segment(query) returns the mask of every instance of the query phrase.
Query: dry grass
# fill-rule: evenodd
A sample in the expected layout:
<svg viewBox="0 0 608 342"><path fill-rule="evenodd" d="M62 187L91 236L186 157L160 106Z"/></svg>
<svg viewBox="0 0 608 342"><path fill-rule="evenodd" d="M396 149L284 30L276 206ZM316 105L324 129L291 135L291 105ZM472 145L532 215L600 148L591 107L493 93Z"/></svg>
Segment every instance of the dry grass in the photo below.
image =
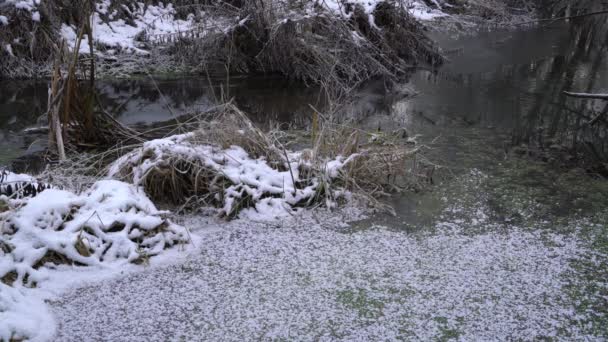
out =
<svg viewBox="0 0 608 342"><path fill-rule="evenodd" d="M337 124L321 119L307 134L312 137L308 148L296 153L290 152L284 147L286 134L279 131L264 132L254 126L245 114L231 104L227 104L210 115L206 113L198 129L186 138L175 138L168 148L143 147L117 161L118 169L113 176L142 185L149 196L157 202L190 209L213 206L222 209L221 214L228 217L235 217L242 209L253 207L263 198L276 198L286 201L290 207L313 207L321 205L332 207L348 197L353 196L376 208L391 211L381 200L393 193L420 187L422 183L416 169L415 159L421 148L403 138L401 131L393 133L369 133L345 124ZM251 159L266 164L278 172L286 172L290 175L286 181L294 194L286 194L286 190L273 192L245 178L236 182L225 174L224 162L216 156L231 146L239 146L245 150ZM192 151L201 146L214 147L205 155L193 155ZM214 159L220 166L209 166L208 159Z"/></svg>
<svg viewBox="0 0 608 342"><path fill-rule="evenodd" d="M437 64L442 62L442 57L405 8L388 1L379 4L373 13L377 26L372 26L367 15L361 5L351 5L348 10L349 17L336 16L321 6L314 6L312 1L281 2L264 0L245 2L239 7L224 8L221 14L229 21L238 21L228 30L209 29L206 35L199 38L185 38L176 43L174 52L192 65L200 64L203 69L225 69L234 73L280 73L288 78L321 85L335 92L348 93L362 83L374 77L393 79L403 75L415 64L421 62ZM303 8L312 8L312 14L305 15Z"/></svg>
<svg viewBox="0 0 608 342"><path fill-rule="evenodd" d="M75 45L70 53L63 43L56 51L50 88L47 114L49 125L49 148L57 153L59 160L66 160L66 147L69 143L73 148L88 149L115 145L119 142L124 143L131 141L144 141L137 132L123 125L104 109L98 97L95 85L95 76L96 64L94 58L84 57L80 54L80 47L86 37L89 42L93 42L93 35L90 16L84 14L89 20L83 20ZM89 45L89 55L94 56L93 46Z"/></svg>

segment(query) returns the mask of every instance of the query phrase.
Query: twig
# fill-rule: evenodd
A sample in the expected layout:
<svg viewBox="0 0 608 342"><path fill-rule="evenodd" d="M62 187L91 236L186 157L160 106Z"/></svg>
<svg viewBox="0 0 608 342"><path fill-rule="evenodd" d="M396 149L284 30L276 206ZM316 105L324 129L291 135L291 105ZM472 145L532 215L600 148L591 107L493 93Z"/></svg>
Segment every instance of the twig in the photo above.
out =
<svg viewBox="0 0 608 342"><path fill-rule="evenodd" d="M291 165L287 152L284 146L282 145L281 145L286 161L287 162L291 177L293 186L293 194L295 197L296 193L296 184L295 179Z"/></svg>

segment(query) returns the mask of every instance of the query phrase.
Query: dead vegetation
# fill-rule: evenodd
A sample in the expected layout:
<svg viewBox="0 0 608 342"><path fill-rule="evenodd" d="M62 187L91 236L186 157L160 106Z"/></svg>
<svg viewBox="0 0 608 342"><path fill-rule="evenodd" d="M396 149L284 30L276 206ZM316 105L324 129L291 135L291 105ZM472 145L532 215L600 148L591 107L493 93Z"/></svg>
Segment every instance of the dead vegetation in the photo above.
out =
<svg viewBox="0 0 608 342"><path fill-rule="evenodd" d="M95 84L95 71L96 63L94 57L82 58L80 51L83 40L86 36L89 43L93 41L93 34L90 22L86 20L82 23L76 43L71 52L63 43L56 52L49 94L47 115L49 126L49 149L56 152L59 160L66 160L66 145L70 143L72 148L94 148L114 145L118 142L125 143L129 141L142 141L139 133L123 125L104 109L97 95ZM94 55L93 46L89 44L89 57Z"/></svg>
<svg viewBox="0 0 608 342"><path fill-rule="evenodd" d="M296 152L286 149L286 132L279 131L263 132L252 124L245 114L229 103L216 113L212 119L203 121L195 132L144 143L142 147L122 157L110 167L110 175L144 187L147 194L158 203L167 203L181 208L196 209L203 207L217 207L220 215L230 218L237 216L242 210L252 208L258 211L268 211L267 205L280 207L280 211L290 212L298 208L322 206L332 208L350 197L355 197L376 208L392 211L379 200L395 192L419 187L421 182L416 161L420 148L406 138L401 131L392 133L368 133L345 124L333 123L316 115L316 122L308 134L308 147Z"/></svg>
<svg viewBox="0 0 608 342"><path fill-rule="evenodd" d="M66 191L53 189L44 191L37 196L26 200L8 200L4 202L9 210L0 213L0 256L4 262L0 274L0 280L7 285L35 287L39 282L45 279L45 269L53 268L58 265L97 266L104 263L125 262L140 263L170 247L188 241L187 231L182 227L172 223L134 186L116 181L108 180L97 182L80 196Z"/></svg>
<svg viewBox="0 0 608 342"><path fill-rule="evenodd" d="M78 151L117 146L110 151L94 156L76 167L69 168L77 176L83 168L91 169L91 161L98 166L134 143L144 143L141 147L121 158L114 164L114 176L144 187L154 201L190 208L213 206L220 208L222 216L235 217L241 210L277 200L288 211L298 207L334 206L348 195L363 198L367 204L388 209L377 200L390 193L419 185L415 157L419 150L397 135L363 132L344 123L338 124L315 111L308 148L295 152L287 151L284 131L276 130L265 132L254 126L244 113L231 104L221 106L192 120L178 121L173 133L192 132L167 138L168 144L147 140L147 136L122 125L101 107L96 96L94 47L90 44L88 56L80 54L81 43L94 41L90 21L81 19L75 47L57 46L48 102L49 146L61 161L67 159L66 148ZM333 13L308 1L289 1L217 2L209 1L204 4L239 18L239 24L224 32L194 39L187 52L206 65L217 63L225 65L229 71L256 72L280 72L289 77L322 85L332 100L350 92L362 83L374 77L396 80L406 69L419 62L440 63L441 57L400 2L390 1L381 2L375 8L372 21L361 5L345 2L341 14ZM246 174L249 170L226 159L234 151L245 163L264 164L259 170L276 176L268 187L257 179L244 180L226 173L226 168Z"/></svg>
<svg viewBox="0 0 608 342"><path fill-rule="evenodd" d="M436 65L442 63L442 58L436 47L424 34L420 26L409 14L401 1L385 1L378 4L373 13L373 23L361 4L343 1L343 14L332 12L321 3L310 1L265 1L241 2L239 6L222 7L221 16L232 22L229 30L209 30L201 37L184 36L175 45L174 53L190 63L205 69L226 69L233 73L279 73L288 78L321 85L327 88L347 92L373 77L393 79L403 75L417 63Z"/></svg>

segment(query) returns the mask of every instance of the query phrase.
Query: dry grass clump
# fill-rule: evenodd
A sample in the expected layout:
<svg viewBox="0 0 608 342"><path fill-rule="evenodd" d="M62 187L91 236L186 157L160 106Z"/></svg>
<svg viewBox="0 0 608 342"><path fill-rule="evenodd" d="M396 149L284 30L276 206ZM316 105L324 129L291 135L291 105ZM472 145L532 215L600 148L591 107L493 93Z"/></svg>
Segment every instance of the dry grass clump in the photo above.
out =
<svg viewBox="0 0 608 342"><path fill-rule="evenodd" d="M80 53L80 47L86 37L89 41L93 41L93 30L89 19L85 19L82 24L71 54L62 43L55 56L50 87L47 114L49 125L49 149L57 153L60 160L66 160L66 147L69 143L73 148L85 148L89 149L102 146L111 146L119 142L126 143L133 140L142 141L137 132L123 125L104 109L99 99L95 85L95 74L96 64L94 58L83 59ZM94 55L93 46L89 45L90 56Z"/></svg>
<svg viewBox="0 0 608 342"><path fill-rule="evenodd" d="M405 130L400 129L393 132L369 132L344 124L326 122L321 124L319 129L312 132L312 147L304 152L306 163L301 164L300 171L305 178L312 179L323 179L324 183L318 194L325 196L328 203L332 201L332 194L342 195L345 190L351 195L359 198L369 205L392 213L392 208L380 200L393 194L409 190L417 190L421 188L426 180L419 172L420 166L416 160L421 148L414 140L408 139ZM343 161L343 166L337 170L333 168L332 163L336 160Z"/></svg>
<svg viewBox="0 0 608 342"><path fill-rule="evenodd" d="M271 165L275 167L281 168L284 161L283 152L280 148L276 146L276 141L269 135L253 124L246 114L239 109L234 105L230 103L220 106L207 113L203 119L198 121L199 128L194 131L194 135L191 140L197 144L218 145L225 149L234 146L240 146L249 153L252 158L263 158Z"/></svg>
<svg viewBox="0 0 608 342"><path fill-rule="evenodd" d="M371 134L348 126L321 122L313 128L310 148L300 151L288 151L281 143L280 135L275 132L265 133L255 127L245 115L234 106L228 105L212 119L202 123L200 128L194 132L146 142L142 147L122 157L110 167L110 175L142 186L150 197L156 201L192 209L211 206L218 208L221 216L234 217L247 208L262 213L271 211L290 212L297 208L320 206L334 207L347 198L354 196L375 207L390 209L377 200L393 192L411 188L416 180L415 163L411 163L419 149L404 139L401 132L385 134Z"/></svg>
<svg viewBox="0 0 608 342"><path fill-rule="evenodd" d="M293 79L319 84L346 92L375 76L395 78L403 74L417 62L441 63L442 57L405 8L392 1L381 2L373 13L378 25L371 25L369 16L360 4L347 4L345 15L333 13L321 4L316 4L312 1L276 1L266 0L245 2L239 7L234 7L227 20L236 21L229 30L209 30L203 37L187 39L177 44L182 48L175 50L192 64L199 64L210 69L217 66L241 73L263 73L276 72Z"/></svg>

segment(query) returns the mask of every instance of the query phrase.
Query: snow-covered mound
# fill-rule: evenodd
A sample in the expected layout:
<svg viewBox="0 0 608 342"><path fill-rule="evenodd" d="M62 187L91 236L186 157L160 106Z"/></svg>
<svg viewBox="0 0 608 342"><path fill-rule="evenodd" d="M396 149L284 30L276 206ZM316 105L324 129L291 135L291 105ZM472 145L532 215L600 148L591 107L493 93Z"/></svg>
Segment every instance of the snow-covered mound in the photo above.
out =
<svg viewBox="0 0 608 342"><path fill-rule="evenodd" d="M339 191L332 191L329 184L340 175L340 171L360 155L354 154L346 158L339 156L324 163L323 172L315 176L311 175L312 163L305 158L305 153L297 152L289 152L283 169L272 168L264 158L253 159L242 147L235 146L225 149L215 146L197 143L195 133L189 133L147 142L140 148L122 157L110 166L109 176L121 178L142 186L154 197L157 192L161 198L174 199L177 203L183 198L171 198L196 196L209 199L206 204L213 204L219 207L222 215L232 217L246 209L247 214L262 218L270 218L288 215L296 208L325 201L328 206L334 206L333 200L340 195Z"/></svg>
<svg viewBox="0 0 608 342"><path fill-rule="evenodd" d="M46 304L39 298L29 295L29 289L10 287L0 282L0 341L20 341L24 340L33 341L50 341L55 332L55 322Z"/></svg>
<svg viewBox="0 0 608 342"><path fill-rule="evenodd" d="M162 216L166 213L159 211L140 189L134 186L114 180L96 182L90 190L79 196L66 191L54 189L45 190L37 196L26 201L22 200L20 205L0 215L0 221L0 277L6 284L33 286L45 279L47 270L57 264L70 264L91 266L119 262L141 262L169 247L187 241L187 233L184 227L173 224Z"/></svg>

